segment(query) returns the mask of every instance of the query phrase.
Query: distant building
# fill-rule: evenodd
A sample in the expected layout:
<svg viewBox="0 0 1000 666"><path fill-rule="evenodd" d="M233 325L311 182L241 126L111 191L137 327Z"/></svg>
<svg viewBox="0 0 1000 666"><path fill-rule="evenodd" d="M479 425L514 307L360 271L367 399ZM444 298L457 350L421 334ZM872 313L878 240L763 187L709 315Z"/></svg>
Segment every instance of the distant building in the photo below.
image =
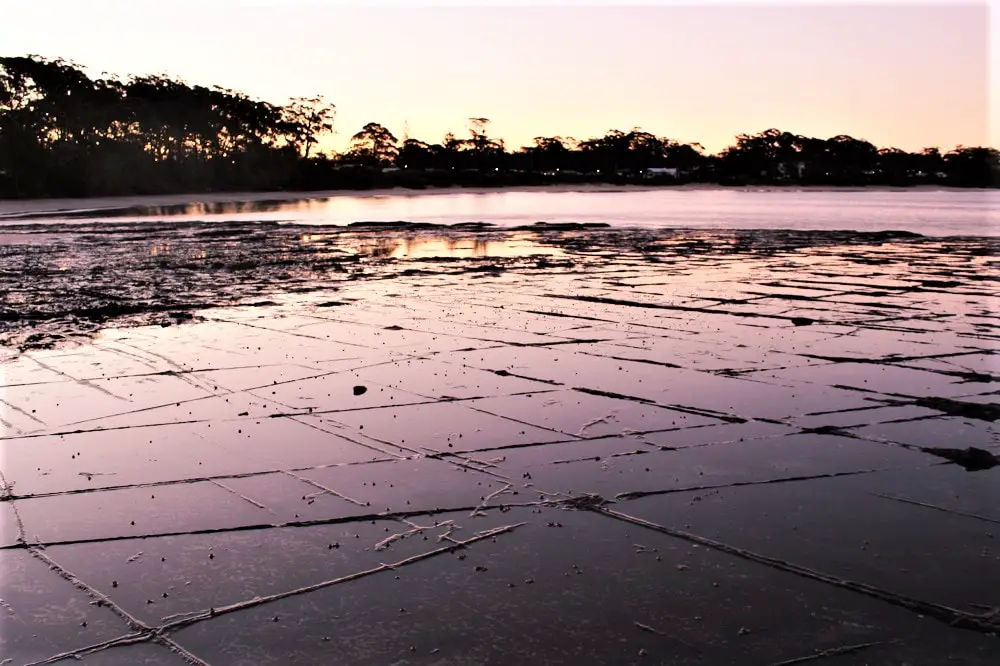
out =
<svg viewBox="0 0 1000 666"><path fill-rule="evenodd" d="M644 176L646 178L666 177L677 178L679 173L679 168L659 167L654 167L645 169Z"/></svg>

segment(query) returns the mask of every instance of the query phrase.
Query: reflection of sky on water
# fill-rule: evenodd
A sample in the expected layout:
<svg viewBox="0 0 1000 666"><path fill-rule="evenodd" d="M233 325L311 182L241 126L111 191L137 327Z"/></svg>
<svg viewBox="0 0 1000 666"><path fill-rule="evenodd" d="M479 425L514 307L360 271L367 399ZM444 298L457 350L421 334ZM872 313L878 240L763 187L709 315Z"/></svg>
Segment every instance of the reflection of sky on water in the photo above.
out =
<svg viewBox="0 0 1000 666"><path fill-rule="evenodd" d="M526 239L511 239L500 241L491 241L479 239L451 239L411 238L399 239L390 256L397 258L417 258L440 257L466 258L481 257L514 257L541 254L546 255L563 254L555 248L542 247Z"/></svg>
<svg viewBox="0 0 1000 666"><path fill-rule="evenodd" d="M531 233L515 234L503 238L467 237L435 234L427 231L404 236L375 234L304 234L301 238L302 243L313 245L334 242L343 247L351 248L361 255L380 258L409 259L442 258L505 258L531 256L560 256L565 254L561 249L540 244Z"/></svg>
<svg viewBox="0 0 1000 666"><path fill-rule="evenodd" d="M614 226L736 229L875 230L907 230L929 235L1000 235L1000 192L977 190L820 190L766 189L730 189L673 189L574 191L551 190L459 191L379 194L345 194L323 198L205 203L159 206L135 205L136 199L108 199L92 204L104 209L57 210L62 204L53 200L49 213L5 214L0 204L0 222L22 223L31 218L47 221L146 221L154 219L268 221L309 224L346 225L355 222L412 222L446 224L482 222L503 226L528 225L538 222L603 222Z"/></svg>

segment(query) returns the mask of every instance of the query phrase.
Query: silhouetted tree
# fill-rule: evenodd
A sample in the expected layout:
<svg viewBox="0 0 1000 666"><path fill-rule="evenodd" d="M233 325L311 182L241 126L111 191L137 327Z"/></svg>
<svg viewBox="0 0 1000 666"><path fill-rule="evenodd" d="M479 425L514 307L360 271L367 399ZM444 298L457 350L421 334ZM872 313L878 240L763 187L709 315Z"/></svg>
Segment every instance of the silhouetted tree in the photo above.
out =
<svg viewBox="0 0 1000 666"><path fill-rule="evenodd" d="M589 171L613 175L620 169L625 169L628 162L630 140L627 134L618 130L610 130L602 137L585 140L580 142L580 149L584 156L584 161Z"/></svg>
<svg viewBox="0 0 1000 666"><path fill-rule="evenodd" d="M408 138L401 146L389 130L371 122L352 138L351 151L335 160L316 152L321 139L332 132L336 108L321 97L298 97L283 106L257 100L235 90L197 85L166 75L135 76L123 81L108 75L93 79L71 61L30 56L0 57L0 197L75 196L258 189L369 187L399 184L415 187L462 184L477 185L580 181L637 182L657 166L678 169L679 180L727 183L882 184L903 185L936 182L957 186L998 186L1000 155L994 148L959 146L943 155L937 147L911 153L895 148L879 149L870 142L843 134L821 140L772 128L756 134L738 134L733 144L716 155L706 155L700 144L682 143L635 128L580 141L558 137L537 137L533 144L508 154L502 140L489 137L489 118L469 118L469 139L447 134L439 145ZM405 168L397 175L376 168L394 164ZM368 169L337 169L342 162L367 165Z"/></svg>
<svg viewBox="0 0 1000 666"><path fill-rule="evenodd" d="M439 148L435 151L437 158L437 162L438 168L453 170L459 167L462 163L460 153L467 148L468 142L464 140L458 139L454 133L449 132L445 134Z"/></svg>
<svg viewBox="0 0 1000 666"><path fill-rule="evenodd" d="M31 56L0 60L0 194L19 196L110 194L238 188L278 188L286 186L296 170L285 147L302 151L305 159L321 134L331 129L333 109L319 98L294 100L288 107L276 106L221 87L207 88L162 75L136 76L125 82L110 78L92 80L74 63Z"/></svg>
<svg viewBox="0 0 1000 666"><path fill-rule="evenodd" d="M528 159L524 163L525 169L531 171L554 171L570 168L572 152L566 145L567 141L561 137L535 137L533 146L522 147L520 153Z"/></svg>
<svg viewBox="0 0 1000 666"><path fill-rule="evenodd" d="M698 143L685 144L687 143L670 142L665 148L666 166L676 168L685 171L692 172L696 171L707 165L708 160L704 154L704 149L702 145Z"/></svg>
<svg viewBox="0 0 1000 666"><path fill-rule="evenodd" d="M311 147L316 144L321 136L332 132L336 109L334 105L326 102L322 96L317 96L310 98L293 98L290 104L282 109L282 118L286 124L282 129L293 145L303 150L303 157L308 158Z"/></svg>
<svg viewBox="0 0 1000 666"><path fill-rule="evenodd" d="M757 134L741 134L736 137L736 144L725 149L719 156L720 169L726 178L738 180L779 180L787 178L792 169L793 165L797 165L800 155L806 147L800 137L773 128Z"/></svg>
<svg viewBox="0 0 1000 666"><path fill-rule="evenodd" d="M424 169L434 168L436 165L434 153L431 146L424 142L414 139L407 139L403 143L398 152L396 161L397 165L403 168Z"/></svg>
<svg viewBox="0 0 1000 666"><path fill-rule="evenodd" d="M992 148L959 146L944 155L944 168L949 183L978 187L988 187L997 185L1000 174L1000 152Z"/></svg>
<svg viewBox="0 0 1000 666"><path fill-rule="evenodd" d="M353 163L375 166L385 166L393 163L399 151L397 147L398 140L390 131L380 124L372 122L367 124L357 133L352 138L351 149L347 156Z"/></svg>
<svg viewBox="0 0 1000 666"><path fill-rule="evenodd" d="M939 148L935 147L927 147L922 150L916 163L919 164L919 170L930 173L938 173L944 171L945 163L945 159L941 154Z"/></svg>
<svg viewBox="0 0 1000 666"><path fill-rule="evenodd" d="M504 151L504 144L502 140L489 138L486 130L491 121L487 117L469 118L471 138L465 142L464 147L469 153L467 163L469 167L486 170L499 168L503 165Z"/></svg>
<svg viewBox="0 0 1000 666"><path fill-rule="evenodd" d="M878 169L881 176L880 180L887 184L905 184L907 180L915 175L918 170L916 156L897 148L883 148L878 151Z"/></svg>

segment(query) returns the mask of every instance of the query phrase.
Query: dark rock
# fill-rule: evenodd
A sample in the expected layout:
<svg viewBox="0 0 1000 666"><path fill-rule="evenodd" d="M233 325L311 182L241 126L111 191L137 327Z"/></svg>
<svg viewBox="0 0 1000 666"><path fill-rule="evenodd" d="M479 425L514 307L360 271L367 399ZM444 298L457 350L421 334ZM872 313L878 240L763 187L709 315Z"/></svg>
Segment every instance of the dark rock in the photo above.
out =
<svg viewBox="0 0 1000 666"><path fill-rule="evenodd" d="M1000 464L1000 458L986 450L971 446L964 449L925 447L921 451L943 458L961 466L968 471L980 471L990 469Z"/></svg>
<svg viewBox="0 0 1000 666"><path fill-rule="evenodd" d="M940 397L930 397L915 400L913 404L942 412L948 415L994 422L1000 419L1000 404L985 404L966 402Z"/></svg>

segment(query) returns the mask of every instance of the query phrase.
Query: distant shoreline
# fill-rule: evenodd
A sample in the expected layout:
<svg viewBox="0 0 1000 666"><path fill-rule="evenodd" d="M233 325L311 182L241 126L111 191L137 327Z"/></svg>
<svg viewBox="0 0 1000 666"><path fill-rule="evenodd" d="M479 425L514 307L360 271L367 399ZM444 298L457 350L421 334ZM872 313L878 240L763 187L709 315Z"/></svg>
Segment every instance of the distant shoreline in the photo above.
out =
<svg viewBox="0 0 1000 666"><path fill-rule="evenodd" d="M461 194L472 195L535 192L558 194L573 193L617 193L659 191L699 192L724 191L756 193L771 192L897 192L901 193L938 191L961 192L996 192L996 188L976 188L933 185L891 186L875 185L871 186L785 185L733 186L694 183L678 185L649 185L567 184L511 186L507 187L449 187L418 189L399 187L362 190L344 189L311 191L227 192L139 195L109 197L0 199L0 221L6 216L92 210L97 211L137 207L173 206L202 203L213 204L242 202L313 200L347 197L359 198L437 196Z"/></svg>

